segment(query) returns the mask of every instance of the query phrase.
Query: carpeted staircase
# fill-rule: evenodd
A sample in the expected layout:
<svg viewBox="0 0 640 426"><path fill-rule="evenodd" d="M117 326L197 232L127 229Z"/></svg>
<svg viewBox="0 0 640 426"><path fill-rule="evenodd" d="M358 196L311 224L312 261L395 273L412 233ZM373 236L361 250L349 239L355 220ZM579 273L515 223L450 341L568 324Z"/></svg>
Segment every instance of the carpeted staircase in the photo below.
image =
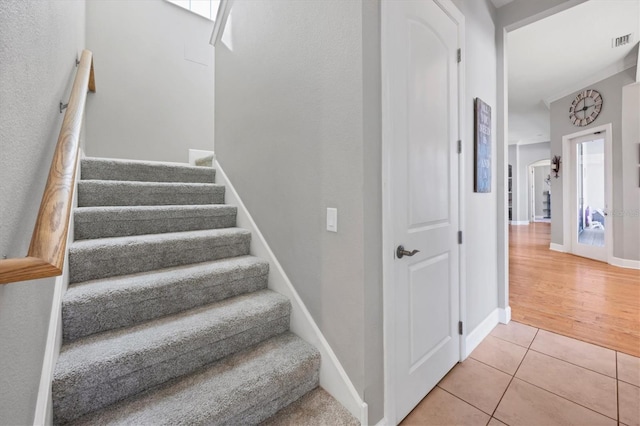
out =
<svg viewBox="0 0 640 426"><path fill-rule="evenodd" d="M315 348L289 332L290 301L267 288L268 262L249 255L250 232L235 227L236 207L224 205L224 186L214 184L215 169L178 164L87 158L81 161L81 179L78 185L78 207L74 212L75 241L69 249L70 286L63 299L63 345L55 370L52 388L55 423L160 425L165 424L255 424L267 419L318 386L320 355Z"/></svg>

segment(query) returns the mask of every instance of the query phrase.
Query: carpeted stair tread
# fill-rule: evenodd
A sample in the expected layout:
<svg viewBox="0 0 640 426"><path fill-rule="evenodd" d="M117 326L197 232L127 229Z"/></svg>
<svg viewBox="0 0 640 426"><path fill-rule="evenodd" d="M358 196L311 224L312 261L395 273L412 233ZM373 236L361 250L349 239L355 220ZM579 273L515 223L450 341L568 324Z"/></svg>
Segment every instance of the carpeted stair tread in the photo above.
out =
<svg viewBox="0 0 640 426"><path fill-rule="evenodd" d="M212 424L223 425L257 424L317 386L320 355L315 348L294 335L287 332L213 364L192 375L175 380L102 410L79 419L75 424L90 425L208 425Z"/></svg>
<svg viewBox="0 0 640 426"><path fill-rule="evenodd" d="M170 267L250 254L249 249L251 234L248 230L236 228L219 229L108 238L75 241L69 247L69 279L71 283L137 273Z"/></svg>
<svg viewBox="0 0 640 426"><path fill-rule="evenodd" d="M159 205L185 205L224 204L225 186L209 183L146 182L110 180L79 180L78 185L78 207L103 206Z"/></svg>
<svg viewBox="0 0 640 426"><path fill-rule="evenodd" d="M187 205L139 206L112 206L82 207L74 210L74 236L76 240L101 238L148 234L234 227L236 222L237 207L233 206L220 205Z"/></svg>
<svg viewBox="0 0 640 426"><path fill-rule="evenodd" d="M286 331L288 327L290 304L287 298L269 290L263 290L221 301L214 304L155 320L133 327L98 334L63 345L56 368L52 388L56 423L68 421L89 412L103 407L179 376L188 374L205 365Z"/></svg>
<svg viewBox="0 0 640 426"><path fill-rule="evenodd" d="M360 422L344 407L334 398L323 389L318 387L283 409L262 423L261 426L324 426L329 425L352 426L360 426Z"/></svg>
<svg viewBox="0 0 640 426"><path fill-rule="evenodd" d="M215 179L215 169L208 167L198 167L183 163L159 162L119 159L97 158L82 158L81 163L81 179L88 180L110 180L133 181L170 182L213 183Z"/></svg>
<svg viewBox="0 0 640 426"><path fill-rule="evenodd" d="M211 303L241 294L267 288L269 263L252 255L232 258L147 272L124 276L84 282L70 286L64 296L62 304L63 336L65 341L71 341L91 334L133 325L156 318Z"/></svg>

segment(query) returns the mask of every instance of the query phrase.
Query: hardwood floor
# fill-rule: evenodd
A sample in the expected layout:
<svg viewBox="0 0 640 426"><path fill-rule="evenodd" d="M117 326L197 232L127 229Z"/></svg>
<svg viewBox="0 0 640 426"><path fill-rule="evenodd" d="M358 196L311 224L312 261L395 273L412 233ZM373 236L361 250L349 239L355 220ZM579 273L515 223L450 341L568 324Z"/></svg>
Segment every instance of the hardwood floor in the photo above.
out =
<svg viewBox="0 0 640 426"><path fill-rule="evenodd" d="M510 226L510 303L513 320L640 357L640 271L616 267L600 262L550 250L550 223L535 223L527 226Z"/></svg>

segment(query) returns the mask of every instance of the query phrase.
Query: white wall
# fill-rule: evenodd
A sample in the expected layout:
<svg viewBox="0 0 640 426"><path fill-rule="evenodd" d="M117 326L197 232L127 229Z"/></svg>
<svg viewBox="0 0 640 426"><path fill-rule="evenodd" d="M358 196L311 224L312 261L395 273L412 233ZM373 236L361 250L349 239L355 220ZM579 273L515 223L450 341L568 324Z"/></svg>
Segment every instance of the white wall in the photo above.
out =
<svg viewBox="0 0 640 426"><path fill-rule="evenodd" d="M640 260L637 241L640 234L640 219L637 208L640 198L638 193L637 182L628 171L634 167L631 163L638 160L638 140L630 138L623 140L622 133L623 99L623 87L634 83L636 70L635 66L587 87L599 91L603 98L603 107L601 113L590 125L583 127L576 127L569 121L568 109L576 94L585 88L551 103L551 155L562 155L562 137L576 132L612 122L612 141L613 203L609 217L613 227L613 256L621 259ZM552 218L552 243L563 245L563 192L562 181L566 175L566 169L559 179L552 179L552 203L556 214ZM637 117L625 115L629 121L629 129L637 125ZM628 212L624 205L629 205Z"/></svg>
<svg viewBox="0 0 640 426"><path fill-rule="evenodd" d="M496 143L498 107L497 98L496 75L495 9L488 0L454 0L465 16L465 50L463 54L466 62L465 83L465 100L462 106L465 110L465 132L463 136L464 164L464 201L463 224L466 255L462 260L465 264L467 310L465 328L470 331L480 324L488 315L498 307L497 248L497 197L503 195L502 189L497 185L497 170ZM491 168L492 180L490 193L474 193L474 171L473 101L477 96L492 107L492 163Z"/></svg>
<svg viewBox="0 0 640 426"><path fill-rule="evenodd" d="M87 47L94 52L97 92L87 101L86 136L86 152L89 156L188 162L188 148L213 150L213 62L214 52L209 40L213 26L211 21L163 0L131 1L125 0L87 1Z"/></svg>
<svg viewBox="0 0 640 426"><path fill-rule="evenodd" d="M67 101L75 72L75 58L85 46L85 1L1 1L0 9L0 256L19 257L26 255L63 116L59 111L59 101ZM23 425L32 423L41 370L53 292L53 279L0 285L0 425Z"/></svg>

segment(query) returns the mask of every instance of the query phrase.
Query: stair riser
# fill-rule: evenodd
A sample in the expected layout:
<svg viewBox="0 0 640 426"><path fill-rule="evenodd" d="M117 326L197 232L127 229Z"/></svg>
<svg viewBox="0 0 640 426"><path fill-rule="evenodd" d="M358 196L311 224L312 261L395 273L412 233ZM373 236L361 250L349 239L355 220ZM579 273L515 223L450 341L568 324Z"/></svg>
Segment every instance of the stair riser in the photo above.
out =
<svg viewBox="0 0 640 426"><path fill-rule="evenodd" d="M213 183L215 180L215 169L202 167L197 167L175 166L164 164L153 164L137 163L117 162L106 160L83 159L81 165L81 179L136 181L165 182Z"/></svg>
<svg viewBox="0 0 640 426"><path fill-rule="evenodd" d="M78 249L72 246L69 252L69 267L71 283L148 271L175 266L190 264L249 254L250 234L246 233L222 237L179 240L167 240L135 244L112 245L87 249Z"/></svg>
<svg viewBox="0 0 640 426"><path fill-rule="evenodd" d="M175 378L192 372L208 364L282 333L289 328L289 315L267 322L263 322L259 325L246 331L221 340L214 338L200 338L196 341L182 342L172 348L161 348L165 359L168 354L175 356L152 365L115 378L111 378L114 374L112 370L118 367L117 363L102 371L96 371L89 377L84 377L76 383L60 383L54 380L52 388L55 419L56 424L70 421L90 412L105 407L118 401ZM129 366L137 363L135 359L121 360ZM161 355L156 352L145 356Z"/></svg>
<svg viewBox="0 0 640 426"><path fill-rule="evenodd" d="M189 277L189 279L165 283L147 291L132 294L132 292L108 294L101 298L91 300L86 303L72 305L63 303L62 311L64 340L68 342L95 333L129 326L235 296L267 288L268 280L268 268L254 268L245 272L248 276L234 280L232 276L238 274L234 272L212 276Z"/></svg>
<svg viewBox="0 0 640 426"><path fill-rule="evenodd" d="M220 185L198 184L194 185L186 184L182 185L142 184L122 182L117 183L106 181L78 181L78 207L103 206L136 206L159 205L187 205L224 204L225 187Z"/></svg>
<svg viewBox="0 0 640 426"><path fill-rule="evenodd" d="M110 214L94 214L90 218L78 217L77 211L74 223L74 232L75 240L91 239L126 236L188 231L194 230L215 229L234 227L236 223L235 211L225 215L215 216L159 218L128 219L115 218Z"/></svg>

